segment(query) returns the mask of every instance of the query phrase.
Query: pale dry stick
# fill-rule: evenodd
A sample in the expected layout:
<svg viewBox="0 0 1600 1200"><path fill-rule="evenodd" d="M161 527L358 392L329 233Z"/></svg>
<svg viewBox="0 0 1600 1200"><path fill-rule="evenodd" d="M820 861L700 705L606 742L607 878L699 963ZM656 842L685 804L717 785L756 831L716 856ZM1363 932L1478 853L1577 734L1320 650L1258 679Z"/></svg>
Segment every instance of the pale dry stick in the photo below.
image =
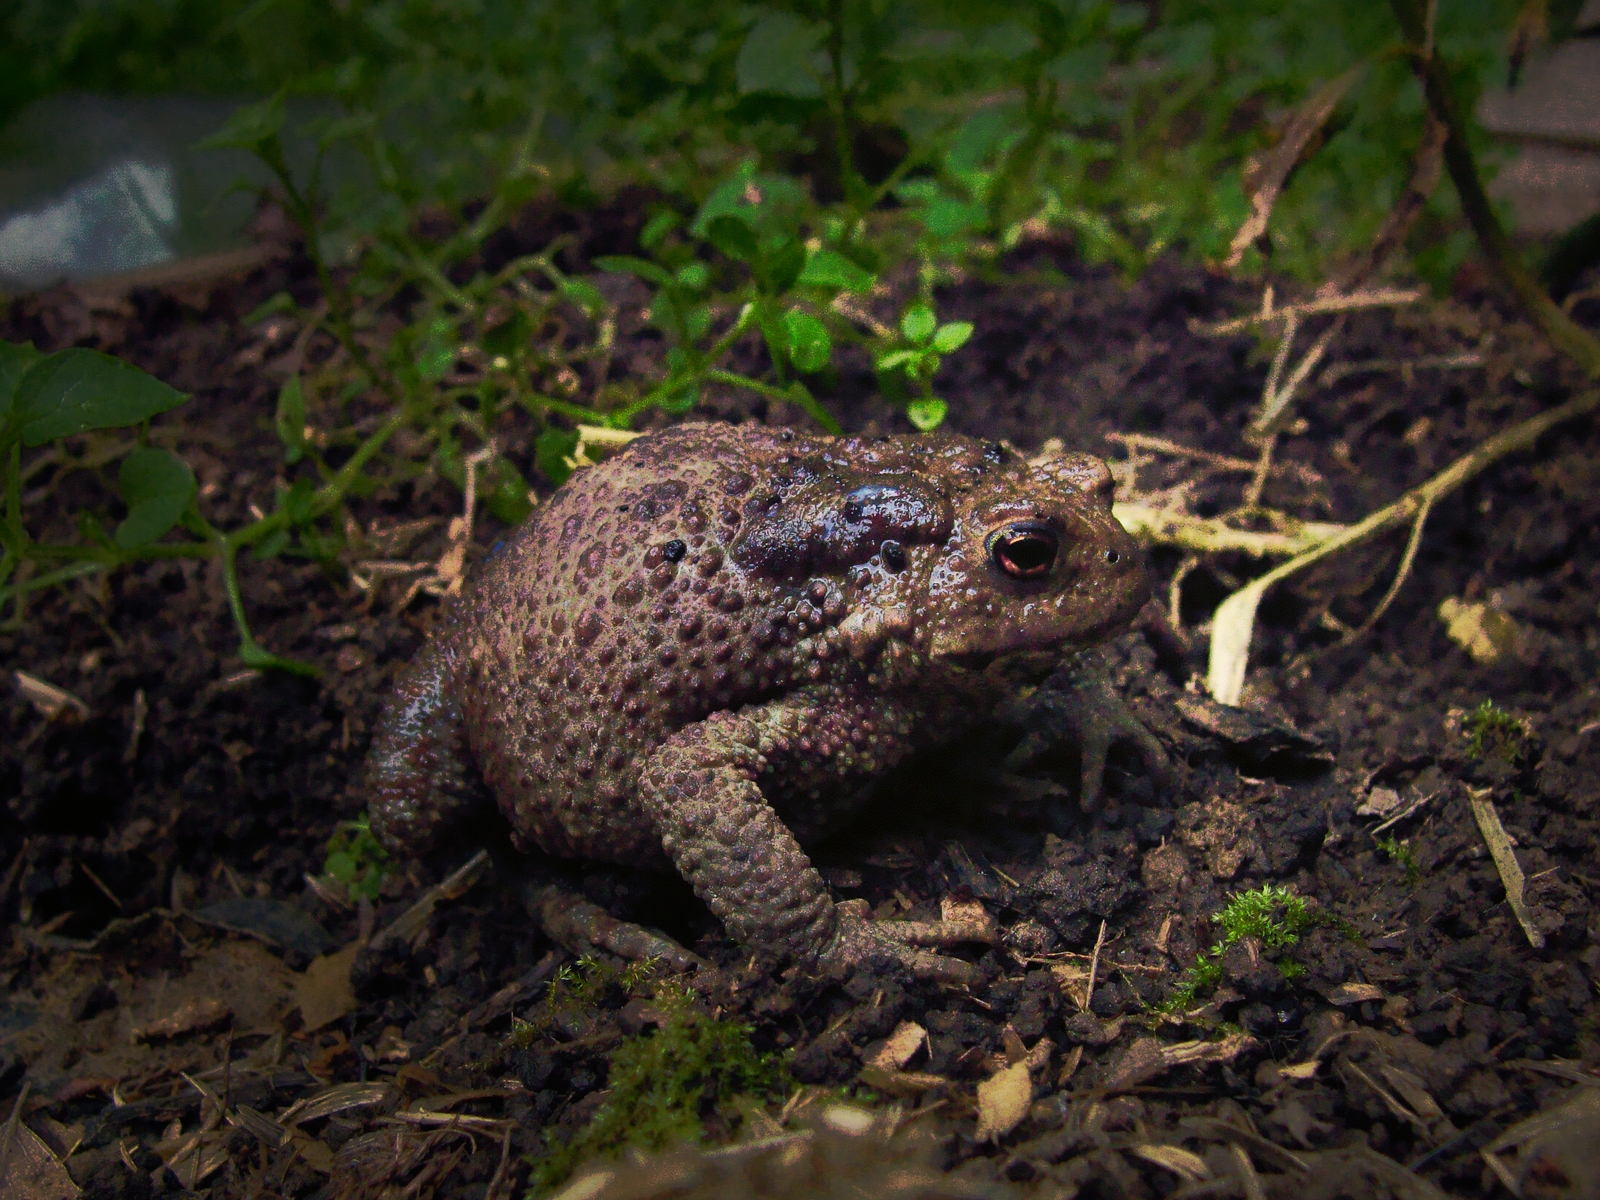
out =
<svg viewBox="0 0 1600 1200"><path fill-rule="evenodd" d="M1468 788L1469 801L1474 817L1492 857L1506 894L1506 900L1533 949L1540 950L1546 945L1544 936L1534 923L1525 902L1525 880L1522 870L1487 789Z"/></svg>
<svg viewBox="0 0 1600 1200"><path fill-rule="evenodd" d="M1411 359L1378 358L1330 364L1318 379L1318 387L1329 387L1352 375L1393 371L1442 370L1478 367L1485 363L1485 355L1479 351L1469 351L1451 355L1426 355Z"/></svg>
<svg viewBox="0 0 1600 1200"><path fill-rule="evenodd" d="M1092 999L1092 993L1098 969L1099 958L1105 941L1106 931L1106 922L1102 920L1091 958L1090 968L1086 979L1082 1011L1089 1012Z"/></svg>
<svg viewBox="0 0 1600 1200"><path fill-rule="evenodd" d="M1188 553L1179 564L1169 585L1168 594L1169 620L1174 629L1182 630L1181 611L1181 587L1186 576L1199 566L1201 560L1198 555Z"/></svg>
<svg viewBox="0 0 1600 1200"><path fill-rule="evenodd" d="M1387 530L1414 519L1419 510L1434 503L1506 455L1533 445L1547 430L1600 408L1600 390L1592 390L1493 436L1424 483L1407 491L1397 500L1270 571L1234 593L1215 612L1207 684L1213 696L1224 704L1236 704L1242 691L1255 612L1261 597L1268 588L1311 564Z"/></svg>
<svg viewBox="0 0 1600 1200"><path fill-rule="evenodd" d="M1297 319L1313 315L1348 312L1377 307L1389 307L1416 302L1425 295L1425 288L1409 289L1376 289L1314 299L1302 303L1274 308L1265 306L1257 312L1215 323L1195 321L1190 324L1191 331L1205 335L1220 336L1236 332L1270 320L1282 320L1291 315Z"/></svg>
<svg viewBox="0 0 1600 1200"><path fill-rule="evenodd" d="M1333 340L1343 331L1345 320L1340 316L1316 340L1279 390L1273 391L1265 401L1260 415L1250 430L1258 436L1263 436L1281 426L1283 414L1287 412L1296 393L1312 370L1321 362Z"/></svg>
<svg viewBox="0 0 1600 1200"><path fill-rule="evenodd" d="M1317 522L1293 522L1290 531L1255 531L1234 529L1221 519L1199 517L1173 508L1119 501L1113 505L1113 515L1131 534L1148 542L1166 544L1197 553L1241 552L1254 557L1291 556L1308 551L1349 528L1341 524Z"/></svg>

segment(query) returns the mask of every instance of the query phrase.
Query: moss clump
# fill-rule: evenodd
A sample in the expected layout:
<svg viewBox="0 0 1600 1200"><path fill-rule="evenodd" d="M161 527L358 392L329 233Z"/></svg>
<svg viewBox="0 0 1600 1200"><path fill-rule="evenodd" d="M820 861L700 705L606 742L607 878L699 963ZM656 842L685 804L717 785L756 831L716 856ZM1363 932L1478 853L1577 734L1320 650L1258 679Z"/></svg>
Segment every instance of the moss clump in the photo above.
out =
<svg viewBox="0 0 1600 1200"><path fill-rule="evenodd" d="M1479 706L1467 713L1462 726L1467 738L1467 751L1473 758L1500 761L1513 765L1517 764L1523 757L1530 734L1529 726L1524 719L1496 706L1492 700L1486 699Z"/></svg>
<svg viewBox="0 0 1600 1200"><path fill-rule="evenodd" d="M764 1101L783 1097L790 1079L780 1055L758 1051L751 1041L752 1027L741 1022L715 1018L698 1006L693 990L669 980L654 986L652 1002L665 1018L654 1032L627 1040L611 1054L605 1098L586 1125L567 1143L554 1143L532 1163L530 1195L538 1196L561 1184L579 1164L595 1157L615 1155L624 1149L659 1150L676 1143L703 1140L709 1124L729 1134L740 1124L740 1101L751 1098ZM512 1033L527 1044L537 1037L533 1022L523 1022ZM593 977L579 966L577 988L593 993ZM560 1004L572 1005L574 992L569 990Z"/></svg>
<svg viewBox="0 0 1600 1200"><path fill-rule="evenodd" d="M368 815L364 814L355 820L341 822L327 844L323 874L343 886L351 900L366 898L370 903L377 900L383 884L389 876L392 863L389 855L370 830Z"/></svg>
<svg viewBox="0 0 1600 1200"><path fill-rule="evenodd" d="M1192 1008L1202 993L1210 991L1223 981L1224 971L1221 960L1230 946L1247 937L1257 939L1268 954L1284 951L1296 944L1302 933L1320 924L1338 923L1337 919L1312 909L1305 899L1283 887L1265 884L1259 890L1236 893L1211 920L1222 928L1223 937L1207 951L1197 954L1195 963L1188 969L1170 997L1156 1008L1159 1013L1179 1013ZM1305 968L1285 958L1278 963L1280 974L1289 982L1304 976Z"/></svg>
<svg viewBox="0 0 1600 1200"><path fill-rule="evenodd" d="M1409 844L1391 835L1387 838L1377 839L1376 848L1390 860L1403 866L1408 886L1414 885L1420 880L1422 873L1419 861L1415 852Z"/></svg>

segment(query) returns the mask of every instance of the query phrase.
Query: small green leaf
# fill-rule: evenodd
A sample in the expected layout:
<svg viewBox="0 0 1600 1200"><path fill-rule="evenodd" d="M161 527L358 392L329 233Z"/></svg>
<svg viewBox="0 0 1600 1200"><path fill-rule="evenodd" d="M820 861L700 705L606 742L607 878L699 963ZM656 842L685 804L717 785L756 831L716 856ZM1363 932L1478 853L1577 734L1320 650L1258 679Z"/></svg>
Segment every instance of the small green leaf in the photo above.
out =
<svg viewBox="0 0 1600 1200"><path fill-rule="evenodd" d="M664 210L657 213L649 219L639 235L640 244L646 248L651 248L663 239L669 232L680 224L682 219L677 213L670 210Z"/></svg>
<svg viewBox="0 0 1600 1200"><path fill-rule="evenodd" d="M561 281L560 290L566 297L581 308L590 318L598 318L605 308L604 298L597 288L586 279L568 277Z"/></svg>
<svg viewBox="0 0 1600 1200"><path fill-rule="evenodd" d="M554 484L558 486L565 482L572 472L565 460L575 453L579 437L575 431L556 428L548 428L539 434L535 442L535 461L540 472Z"/></svg>
<svg viewBox="0 0 1600 1200"><path fill-rule="evenodd" d="M803 372L815 372L826 366L831 358L832 345L827 329L815 315L795 307L784 314L788 354L797 369Z"/></svg>
<svg viewBox="0 0 1600 1200"><path fill-rule="evenodd" d="M915 399L907 405L907 415L911 422L919 431L928 432L938 427L944 420L947 413L947 402L935 397Z"/></svg>
<svg viewBox="0 0 1600 1200"><path fill-rule="evenodd" d="M15 392L14 407L25 445L36 446L54 439L92 430L137 424L182 403L188 397L137 368L112 357L89 350L76 348L55 353L33 363L24 373Z"/></svg>
<svg viewBox="0 0 1600 1200"><path fill-rule="evenodd" d="M423 380L430 382L437 381L450 371L456 360L456 349L454 343L454 330L450 322L444 317L436 317L426 330L423 343L415 362L416 371Z"/></svg>
<svg viewBox="0 0 1600 1200"><path fill-rule="evenodd" d="M933 348L942 354L948 354L966 343L972 334L974 328L971 322L950 322L940 326L933 337Z"/></svg>
<svg viewBox="0 0 1600 1200"><path fill-rule="evenodd" d="M296 480L288 489L280 494L280 506L286 513L291 524L298 526L308 523L312 516L312 503L317 490L315 484L310 479L302 478Z"/></svg>
<svg viewBox="0 0 1600 1200"><path fill-rule="evenodd" d="M195 148L201 150L224 149L241 149L256 153L280 135L285 122L284 93L281 91L269 99L238 108L219 131L200 140Z"/></svg>
<svg viewBox="0 0 1600 1200"><path fill-rule="evenodd" d="M919 302L909 307L902 316L900 324L901 331L908 341L918 345L926 343L934 331L937 323L935 315L931 307L925 303Z"/></svg>
<svg viewBox="0 0 1600 1200"><path fill-rule="evenodd" d="M19 344L0 342L0 424L11 411L13 399L24 373L41 356L31 343Z"/></svg>
<svg viewBox="0 0 1600 1200"><path fill-rule="evenodd" d="M697 342L708 329L711 319L711 310L708 305L702 304L696 306L684 314L684 332L687 339L691 342Z"/></svg>
<svg viewBox="0 0 1600 1200"><path fill-rule="evenodd" d="M868 291L875 285L875 277L838 252L827 249L819 249L809 253L797 281L798 286L815 287L859 293Z"/></svg>
<svg viewBox="0 0 1600 1200"><path fill-rule="evenodd" d="M756 257L757 249L757 235L748 222L733 214L723 214L713 218L706 226L706 237L716 249L728 257L742 261L749 261Z"/></svg>
<svg viewBox="0 0 1600 1200"><path fill-rule="evenodd" d="M797 239L788 239L781 244L762 253L755 263L755 274L758 285L762 292L769 295L780 296L791 290L796 284L806 263L807 253L804 244Z"/></svg>
<svg viewBox="0 0 1600 1200"><path fill-rule="evenodd" d="M514 465L504 458L497 458L495 462L492 483L487 489L486 502L491 512L506 525L519 525L530 515L532 508L528 485Z"/></svg>
<svg viewBox="0 0 1600 1200"><path fill-rule="evenodd" d="M286 464L293 465L304 457L307 443L305 437L306 415L302 386L298 375L292 375L280 389L275 417L276 432L285 449L284 457Z"/></svg>
<svg viewBox="0 0 1600 1200"><path fill-rule="evenodd" d="M904 368L914 373L913 364L920 356L919 352L911 350L901 349L886 353L877 359L875 365L878 371L888 371L898 368Z"/></svg>
<svg viewBox="0 0 1600 1200"><path fill-rule="evenodd" d="M672 282L672 277L666 270L657 264L634 256L614 255L597 257L593 261L594 266L603 271L632 274L659 286L669 286Z"/></svg>
<svg viewBox="0 0 1600 1200"><path fill-rule="evenodd" d="M481 340L483 350L491 356L512 359L521 351L526 350L533 335L532 321L525 310L518 308L506 319L484 333Z"/></svg>
<svg viewBox="0 0 1600 1200"><path fill-rule="evenodd" d="M680 268L675 277L677 283L685 288L695 292L701 291L707 284L709 276L708 268L703 262L693 261Z"/></svg>
<svg viewBox="0 0 1600 1200"><path fill-rule="evenodd" d="M324 873L338 881L347 885L356 879L358 864L353 854L345 851L336 851L328 854L325 860Z"/></svg>
<svg viewBox="0 0 1600 1200"><path fill-rule="evenodd" d="M278 556L289 546L291 538L288 530L280 528L267 535L257 544L253 554L256 559L264 561Z"/></svg>
<svg viewBox="0 0 1600 1200"><path fill-rule="evenodd" d="M764 92L804 99L813 99L823 96L822 82L810 64L821 48L826 31L824 26L806 21L790 13L772 12L762 17L751 29L739 51L736 62L736 75L739 93Z"/></svg>
<svg viewBox="0 0 1600 1200"><path fill-rule="evenodd" d="M116 531L115 541L121 548L130 549L152 543L177 524L196 494L196 478L188 465L169 451L160 448L144 447L133 451L124 460L119 471L119 489L128 509L128 514Z"/></svg>

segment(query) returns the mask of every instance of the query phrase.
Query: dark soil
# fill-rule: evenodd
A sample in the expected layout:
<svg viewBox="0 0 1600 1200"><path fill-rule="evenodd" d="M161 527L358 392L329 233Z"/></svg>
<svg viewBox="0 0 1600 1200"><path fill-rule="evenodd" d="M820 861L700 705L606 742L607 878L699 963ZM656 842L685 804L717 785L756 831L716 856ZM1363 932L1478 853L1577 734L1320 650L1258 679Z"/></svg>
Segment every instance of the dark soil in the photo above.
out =
<svg viewBox="0 0 1600 1200"><path fill-rule="evenodd" d="M858 1144L820 1123L810 1172L699 1186L794 1195L829 1172L881 1195L1245 1195L1484 1195L1499 1186L1479 1150L1516 1123L1600 1084L1600 429L1582 419L1494 467L1435 507L1409 581L1370 634L1334 649L1388 589L1405 535L1362 546L1272 591L1261 609L1245 704L1228 711L1204 698L1206 621L1219 600L1262 568L1227 554L1185 570L1175 625L1165 611L1180 552L1155 550L1158 601L1105 654L1114 677L1180 767L1181 786L1161 794L1126 761L1113 764L1110 808L1090 818L1058 798L1077 778L1070 758L1019 781L999 771L1000 736L981 737L897 782L876 815L815 855L837 890L888 916L937 917L942 902L980 902L1007 932L1002 945L966 949L990 982L970 992L896 979L771 979L747 970L712 918L676 885L598 872L575 881L621 915L642 913L727 971L705 1002L753 1026L756 1047L785 1050L799 1084L849 1085L902 1021L929 1031L915 1058L870 1075L878 1108L925 1139L912 1171L896 1138ZM454 863L406 864L374 910L335 904L310 886L337 825L361 812L360 763L381 703L440 609L435 598L282 559L243 564L246 601L263 645L325 668L318 681L244 670L215 573L187 562L156 563L37 598L22 630L0 633L0 662L74 693L88 710L47 717L18 690L0 702L0 899L10 930L0 1022L0 1088L90 1196L151 1196L194 1184L216 1196L520 1195L532 1156L571 1134L603 1101L609 1050L651 1024L638 1003L604 1006L518 1050L507 1039L570 954L548 942L494 877L441 904L417 935L357 959L355 1009L311 1031L303 1015L328 988L301 973L311 959L384 928ZM1130 286L1058 244L1030 242L994 275L945 289L940 314L978 327L939 378L954 429L1035 448L1048 437L1126 460L1111 432L1150 434L1221 455L1253 456L1243 437L1270 365L1251 336L1209 337L1191 324L1240 314L1260 302L1246 287L1167 261ZM1488 292L1463 279L1454 298L1354 316L1331 361L1408 360L1480 350L1480 367L1359 372L1306 392L1278 460L1263 502L1307 520L1355 522L1503 428L1564 400L1584 383ZM121 355L197 398L156 423L155 436L196 466L209 519L225 529L270 503L282 456L270 422L285 362L279 328L241 319L283 287L312 298L306 264L287 252L245 275L169 290L51 293L12 302L0 337ZM1286 951L1244 938L1184 1014L1157 1012L1221 932L1212 919L1234 894L1266 883L1307 897L1318 920ZM363 529L434 519L393 557L437 559L460 494L428 480L355 502ZM975 1141L978 1083L1048 1038L1026 1116L998 1140ZM1596 1124L1583 1135L1502 1155L1529 1195L1582 1195ZM636 214L530 218L499 254L573 231L581 256L627 249ZM1243 477L1160 454L1141 459L1142 492L1190 484L1196 512L1235 506ZM1486 601L1517 630L1500 662L1480 664L1450 637L1438 608ZM1515 845L1541 950L1514 918L1470 801L1488 799ZM849 429L907 429L861 369L841 373L832 406ZM283 1143L250 1127L332 1084L392 1084L333 1104ZM1486 699L1527 724L1509 758L1474 752L1462 721ZM676 1168L616 1182L606 1195L653 1195L709 1166ZM702 417L800 421L732 396L710 399ZM618 369L648 370L660 345L625 325ZM1003 822L928 800L979 791L1009 814ZM394 1118L408 1105L475 1118L454 1130ZM527 462L530 430L509 429L510 454ZM474 530L480 552L504 532L486 518ZM197 1132L204 1152L163 1166ZM183 1071L226 1103L224 1122ZM1600 329L1600 305L1590 299L1574 315Z"/></svg>

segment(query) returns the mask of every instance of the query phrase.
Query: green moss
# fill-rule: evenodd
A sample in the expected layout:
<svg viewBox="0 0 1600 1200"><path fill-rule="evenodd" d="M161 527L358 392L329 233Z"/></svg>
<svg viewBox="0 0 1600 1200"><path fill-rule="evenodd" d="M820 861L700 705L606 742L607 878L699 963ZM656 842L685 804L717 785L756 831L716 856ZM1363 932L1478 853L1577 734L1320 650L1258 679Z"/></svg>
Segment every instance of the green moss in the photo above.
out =
<svg viewBox="0 0 1600 1200"><path fill-rule="evenodd" d="M375 902L384 881L388 878L391 858L371 832L367 815L363 814L358 819L341 823L327 843L324 874L343 886L352 900L363 898Z"/></svg>
<svg viewBox="0 0 1600 1200"><path fill-rule="evenodd" d="M1408 843L1401 841L1392 835L1376 841L1376 848L1392 861L1404 866L1408 886L1417 884L1422 875L1420 864L1415 852Z"/></svg>
<svg viewBox="0 0 1600 1200"><path fill-rule="evenodd" d="M1467 751L1473 758L1498 760L1514 765L1522 759L1530 733L1527 721L1495 705L1492 700L1485 699L1479 706L1468 713L1462 726L1468 740Z"/></svg>
<svg viewBox="0 0 1600 1200"><path fill-rule="evenodd" d="M589 1121L567 1143L554 1142L532 1163L530 1196L541 1195L563 1183L581 1163L593 1158L614 1156L625 1149L658 1150L679 1142L703 1140L709 1126L727 1134L740 1124L741 1101L781 1099L790 1082L781 1055L757 1051L751 1039L752 1027L738 1021L715 1018L699 1007L694 991L675 981L663 981L651 986L653 1004L666 1018L654 1032L627 1040L611 1054L606 1096ZM512 1042L530 1046L561 1014L603 997L604 991L630 980L634 992L646 982L637 967L617 968L587 958L550 988L545 1005L533 1020L516 1023Z"/></svg>
<svg viewBox="0 0 1600 1200"><path fill-rule="evenodd" d="M1296 944L1301 934L1315 926L1333 924L1350 933L1347 923L1310 907L1304 898L1283 887L1265 884L1258 890L1237 893L1211 920L1222 928L1223 938L1196 957L1195 963L1187 970L1170 997L1156 1008L1157 1012L1177 1014L1191 1009L1204 993L1212 991L1221 983L1225 973L1221 961L1229 946L1245 938L1257 938L1268 956L1275 958ZM1277 963L1284 980L1294 981L1306 975L1304 967L1285 957Z"/></svg>

